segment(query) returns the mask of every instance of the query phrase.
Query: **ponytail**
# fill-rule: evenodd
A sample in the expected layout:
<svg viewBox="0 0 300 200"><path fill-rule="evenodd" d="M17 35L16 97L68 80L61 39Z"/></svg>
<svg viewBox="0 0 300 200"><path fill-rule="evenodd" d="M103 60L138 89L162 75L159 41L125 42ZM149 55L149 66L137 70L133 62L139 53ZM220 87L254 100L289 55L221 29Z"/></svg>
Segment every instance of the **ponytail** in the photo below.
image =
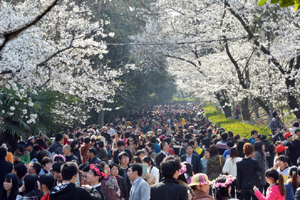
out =
<svg viewBox="0 0 300 200"><path fill-rule="evenodd" d="M294 193L294 195L297 188L298 181L297 180L297 175L296 171L293 171L292 174L292 185Z"/></svg>
<svg viewBox="0 0 300 200"><path fill-rule="evenodd" d="M280 192L282 196L285 196L286 192L284 184L284 178L282 174L278 174L278 184L280 191Z"/></svg>

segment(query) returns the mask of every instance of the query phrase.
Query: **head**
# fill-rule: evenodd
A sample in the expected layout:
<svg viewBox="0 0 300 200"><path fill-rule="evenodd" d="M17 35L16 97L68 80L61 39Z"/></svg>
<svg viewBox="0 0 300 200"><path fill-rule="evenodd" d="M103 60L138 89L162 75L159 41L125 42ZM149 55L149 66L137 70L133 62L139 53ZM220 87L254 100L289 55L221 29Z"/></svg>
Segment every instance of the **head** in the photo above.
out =
<svg viewBox="0 0 300 200"><path fill-rule="evenodd" d="M55 135L55 142L57 142L63 145L64 138L63 135L64 134L58 133Z"/></svg>
<svg viewBox="0 0 300 200"><path fill-rule="evenodd" d="M50 172L52 164L52 162L51 158L47 157L46 157L42 159L41 164L42 167L45 171Z"/></svg>
<svg viewBox="0 0 300 200"><path fill-rule="evenodd" d="M124 142L120 140L117 142L117 147L119 151L123 151L124 149Z"/></svg>
<svg viewBox="0 0 300 200"><path fill-rule="evenodd" d="M265 174L266 178L266 180L270 185L276 183L274 184L278 184L280 191L281 195L284 196L285 196L286 190L285 192L284 180L283 175L278 173L276 169L271 168L271 169L266 170Z"/></svg>
<svg viewBox="0 0 300 200"><path fill-rule="evenodd" d="M179 173L180 168L181 170L181 165L179 160L174 156L168 156L164 158L160 165L161 172L165 178L173 178L178 179Z"/></svg>
<svg viewBox="0 0 300 200"><path fill-rule="evenodd" d="M147 165L147 167L154 166L155 166L153 161L151 157L149 156L145 156L144 158L143 156L142 163L143 163Z"/></svg>
<svg viewBox="0 0 300 200"><path fill-rule="evenodd" d="M179 173L178 180L184 181L185 183L189 184L191 181L192 175L193 177L193 172L192 165L189 163L185 161L186 162L182 162L181 165L182 166L180 171Z"/></svg>
<svg viewBox="0 0 300 200"><path fill-rule="evenodd" d="M265 150L265 146L263 142L259 141L260 142L255 142L254 148L256 152L258 152L262 155L264 155Z"/></svg>
<svg viewBox="0 0 300 200"><path fill-rule="evenodd" d="M99 183L105 178L107 177L107 176L102 167L98 165L91 164L90 166L90 170L89 170L87 178L87 182L92 185L95 185Z"/></svg>
<svg viewBox="0 0 300 200"><path fill-rule="evenodd" d="M95 148L90 148L87 153L87 157L91 159L95 157L97 153Z"/></svg>
<svg viewBox="0 0 300 200"><path fill-rule="evenodd" d="M63 164L61 168L61 172L63 181L65 181L75 183L76 181L77 173L78 171L78 167L76 163L74 162L67 162Z"/></svg>
<svg viewBox="0 0 300 200"><path fill-rule="evenodd" d="M162 151L167 152L169 151L169 146L167 142L165 141L163 141L160 143L160 147Z"/></svg>
<svg viewBox="0 0 300 200"><path fill-rule="evenodd" d="M22 155L24 152L24 146L22 144L18 144L17 147L16 153L20 155Z"/></svg>
<svg viewBox="0 0 300 200"><path fill-rule="evenodd" d="M288 141L288 142L292 142L292 134L289 132L288 132L284 134L284 139Z"/></svg>
<svg viewBox="0 0 300 200"><path fill-rule="evenodd" d="M208 149L203 149L205 150L204 153L204 157L205 159L209 159L210 156L209 151Z"/></svg>
<svg viewBox="0 0 300 200"><path fill-rule="evenodd" d="M90 170L90 166L85 164L83 164L84 167L82 169L82 174L81 179L82 177L81 181L82 179L82 185L84 185L88 184L87 180L89 171Z"/></svg>
<svg viewBox="0 0 300 200"><path fill-rule="evenodd" d="M65 163L61 162L57 162L52 165L52 169L54 174L54 178L58 181L62 181L61 168L61 166Z"/></svg>
<svg viewBox="0 0 300 200"><path fill-rule="evenodd" d="M221 135L221 139L224 141L226 141L228 138L228 134L226 133L222 133Z"/></svg>
<svg viewBox="0 0 300 200"><path fill-rule="evenodd" d="M119 168L117 164L113 163L115 164L111 164L110 167L110 171L112 176L118 176L119 172Z"/></svg>
<svg viewBox="0 0 300 200"><path fill-rule="evenodd" d="M63 150L63 154L66 156L70 156L71 154L71 146L69 145L64 145Z"/></svg>
<svg viewBox="0 0 300 200"><path fill-rule="evenodd" d="M123 166L128 165L129 161L129 156L126 152L122 152L120 153L119 153L118 157L119 163Z"/></svg>
<svg viewBox="0 0 300 200"><path fill-rule="evenodd" d="M185 147L185 148L187 155L190 156L193 154L193 146L189 144Z"/></svg>
<svg viewBox="0 0 300 200"><path fill-rule="evenodd" d="M153 152L154 146L152 143L147 143L146 146L146 150L147 148L148 152Z"/></svg>
<svg viewBox="0 0 300 200"><path fill-rule="evenodd" d="M239 155L238 151L236 147L232 147L230 150L230 158L235 158L239 156Z"/></svg>
<svg viewBox="0 0 300 200"><path fill-rule="evenodd" d="M291 166L289 169L288 176L289 174L289 178L288 182L291 181L293 189L294 194L297 188L298 181L297 174L297 166Z"/></svg>
<svg viewBox="0 0 300 200"><path fill-rule="evenodd" d="M197 190L203 191L204 193L209 194L210 184L209 186L209 181L207 175L202 173L197 173L199 174L196 174L192 177L191 182L189 185L191 186L194 191Z"/></svg>
<svg viewBox="0 0 300 200"><path fill-rule="evenodd" d="M251 137L255 139L258 137L258 131L256 130L252 130L251 133Z"/></svg>
<svg viewBox="0 0 300 200"><path fill-rule="evenodd" d="M138 163L134 163L136 164L133 164L129 166L127 174L129 179L132 181L136 180L137 178L141 177L143 172L142 165Z"/></svg>
<svg viewBox="0 0 300 200"><path fill-rule="evenodd" d="M284 155L279 155L281 156L277 157L276 161L278 165L278 166L281 170L285 169L285 168L290 166L290 161L288 157Z"/></svg>
<svg viewBox="0 0 300 200"><path fill-rule="evenodd" d="M252 144L250 143L245 143L243 147L243 153L248 157L252 156L253 152L254 152L254 148Z"/></svg>
<svg viewBox="0 0 300 200"><path fill-rule="evenodd" d="M26 175L24 179L25 193L25 194L30 192L34 190L38 190L38 186L37 184L38 180L38 176L36 175Z"/></svg>
<svg viewBox="0 0 300 200"><path fill-rule="evenodd" d="M231 187L232 183L234 180L234 178L230 175L220 175L213 183L214 188L216 189L215 198L215 199L220 200L225 197L230 197Z"/></svg>
<svg viewBox="0 0 300 200"><path fill-rule="evenodd" d="M22 178L26 175L27 171L27 167L23 164L19 163L19 164L14 165L13 173L17 175L18 178Z"/></svg>
<svg viewBox="0 0 300 200"><path fill-rule="evenodd" d="M274 111L272 114L272 115L274 118L278 117L278 115L277 111Z"/></svg>
<svg viewBox="0 0 300 200"><path fill-rule="evenodd" d="M145 151L141 150L138 150L136 153L136 157L137 155L140 159L140 160L144 159L142 158L145 157L146 153L145 155Z"/></svg>
<svg viewBox="0 0 300 200"><path fill-rule="evenodd" d="M59 162L65 162L65 157L64 156L60 154L57 154L53 157L54 163Z"/></svg>
<svg viewBox="0 0 300 200"><path fill-rule="evenodd" d="M72 152L77 149L79 149L80 145L78 140L73 140L70 145L71 146L71 150Z"/></svg>
<svg viewBox="0 0 300 200"><path fill-rule="evenodd" d="M213 144L214 145L210 145L209 150L210 158L211 158L216 155L219 155L217 146Z"/></svg>
<svg viewBox="0 0 300 200"><path fill-rule="evenodd" d="M48 174L43 174L45 175L41 175L39 179L40 185L40 189L44 194L44 195L48 193L55 185L55 179L52 175Z"/></svg>
<svg viewBox="0 0 300 200"><path fill-rule="evenodd" d="M6 148L2 147L0 147L0 159L3 160L4 160L7 154L7 152Z"/></svg>
<svg viewBox="0 0 300 200"><path fill-rule="evenodd" d="M29 163L28 170L28 174L38 175L40 173L41 169L41 165L38 163L31 163L30 165Z"/></svg>
<svg viewBox="0 0 300 200"><path fill-rule="evenodd" d="M19 185L18 184L18 180L17 176L13 173L9 173L5 175L3 181L4 179L3 184L3 189L4 189L3 191L5 196L8 193L6 192L10 192L10 196L9 196L8 200L12 200L17 197ZM1 195L0 198L2 197ZM11 197L13 198L10 198Z"/></svg>

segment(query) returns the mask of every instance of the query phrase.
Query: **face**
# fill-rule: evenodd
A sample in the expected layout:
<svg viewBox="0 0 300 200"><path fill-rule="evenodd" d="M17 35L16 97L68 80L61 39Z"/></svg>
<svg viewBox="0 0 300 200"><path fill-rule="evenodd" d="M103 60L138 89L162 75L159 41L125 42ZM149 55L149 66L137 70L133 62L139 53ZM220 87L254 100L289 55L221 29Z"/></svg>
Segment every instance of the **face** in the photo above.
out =
<svg viewBox="0 0 300 200"><path fill-rule="evenodd" d="M119 146L118 149L119 151L123 151L124 150L124 146Z"/></svg>
<svg viewBox="0 0 300 200"><path fill-rule="evenodd" d="M199 185L197 188L202 191L206 193L207 194L209 194L209 190L210 188L209 184L205 184L201 186Z"/></svg>
<svg viewBox="0 0 300 200"><path fill-rule="evenodd" d="M258 133L255 133L251 136L255 139L258 137Z"/></svg>
<svg viewBox="0 0 300 200"><path fill-rule="evenodd" d="M146 162L142 161L143 164L146 164L147 167L151 166Z"/></svg>
<svg viewBox="0 0 300 200"><path fill-rule="evenodd" d="M186 153L189 155L191 155L193 152L193 148L190 146L189 145L186 149Z"/></svg>
<svg viewBox="0 0 300 200"><path fill-rule="evenodd" d="M274 183L274 179L270 177L266 177L266 179L267 183L271 185L272 184Z"/></svg>
<svg viewBox="0 0 300 200"><path fill-rule="evenodd" d="M51 161L50 163L46 163L45 167L44 165L43 168L43 169L49 172L50 172L50 170L52 165Z"/></svg>
<svg viewBox="0 0 300 200"><path fill-rule="evenodd" d="M205 151L204 154L204 156L207 160L209 157L209 151Z"/></svg>
<svg viewBox="0 0 300 200"><path fill-rule="evenodd" d="M278 166L282 169L284 169L287 163L284 162L280 160L277 160Z"/></svg>
<svg viewBox="0 0 300 200"><path fill-rule="evenodd" d="M62 179L61 173L60 172L56 172L55 170L54 174L54 178L59 181L63 180Z"/></svg>
<svg viewBox="0 0 300 200"><path fill-rule="evenodd" d="M9 183L6 179L3 183L3 186L6 191L9 190L13 189L12 188L12 180L9 181Z"/></svg>
<svg viewBox="0 0 300 200"><path fill-rule="evenodd" d="M87 181L90 185L91 184L98 182L99 178L99 176L95 176L93 171L91 170L90 170L87 175Z"/></svg>
<svg viewBox="0 0 300 200"><path fill-rule="evenodd" d="M133 145L134 144L134 140L133 139L129 139L129 145Z"/></svg>
<svg viewBox="0 0 300 200"><path fill-rule="evenodd" d="M166 143L164 147L163 147L165 152L168 152L169 150L169 145Z"/></svg>
<svg viewBox="0 0 300 200"><path fill-rule="evenodd" d="M129 161L129 157L125 156L122 156L121 161L120 163L124 165L128 165Z"/></svg>
<svg viewBox="0 0 300 200"><path fill-rule="evenodd" d="M88 172L82 172L82 184L86 185L87 183Z"/></svg>
<svg viewBox="0 0 300 200"><path fill-rule="evenodd" d="M87 152L87 157L89 158L93 158L93 154L88 151Z"/></svg>
<svg viewBox="0 0 300 200"><path fill-rule="evenodd" d="M135 180L136 174L137 172L136 171L134 172L133 173L132 168L129 168L127 174L128 178L131 180Z"/></svg>
<svg viewBox="0 0 300 200"><path fill-rule="evenodd" d="M262 151L265 151L265 145L262 145Z"/></svg>
<svg viewBox="0 0 300 200"><path fill-rule="evenodd" d="M118 168L115 166L113 166L111 170L111 175L113 176L117 176L119 172Z"/></svg>
<svg viewBox="0 0 300 200"><path fill-rule="evenodd" d="M75 147L75 149L79 148L79 144L76 144Z"/></svg>
<svg viewBox="0 0 300 200"><path fill-rule="evenodd" d="M110 169L108 165L106 164L104 167L105 174L106 173L109 177L110 173Z"/></svg>
<svg viewBox="0 0 300 200"><path fill-rule="evenodd" d="M31 165L28 169L28 174L35 174L35 170Z"/></svg>
<svg viewBox="0 0 300 200"><path fill-rule="evenodd" d="M143 156L144 157L145 157L145 153L141 153L139 156L142 161Z"/></svg>
<svg viewBox="0 0 300 200"><path fill-rule="evenodd" d="M141 140L139 140L139 145L143 145L143 141Z"/></svg>

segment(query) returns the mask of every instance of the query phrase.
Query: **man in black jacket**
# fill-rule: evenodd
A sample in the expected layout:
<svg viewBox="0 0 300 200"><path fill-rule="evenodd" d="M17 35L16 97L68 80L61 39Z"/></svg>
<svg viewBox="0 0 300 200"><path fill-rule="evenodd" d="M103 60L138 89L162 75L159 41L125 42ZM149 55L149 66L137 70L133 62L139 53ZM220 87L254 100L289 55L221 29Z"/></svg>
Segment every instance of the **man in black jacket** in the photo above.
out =
<svg viewBox="0 0 300 200"><path fill-rule="evenodd" d="M73 162L68 162L64 164L63 165L61 171L62 176L63 180L62 184L59 185L55 187L50 191L49 200L65 200L69 199L74 200L83 200L81 199L88 200L93 200L91 194L84 189L75 186L76 179L78 170L77 169L77 165Z"/></svg>
<svg viewBox="0 0 300 200"><path fill-rule="evenodd" d="M88 165L93 164L100 164L101 162L101 160L97 157L96 153L97 155L95 148L90 148L87 153L88 159L87 163Z"/></svg>
<svg viewBox="0 0 300 200"><path fill-rule="evenodd" d="M188 144L186 147L186 150L185 150L187 154L186 154L182 156L181 155L181 160L182 162L186 161L191 164L192 164L193 168L193 170L194 174L199 173L201 172L200 157L198 155L194 154L193 153L193 149L192 145Z"/></svg>
<svg viewBox="0 0 300 200"><path fill-rule="evenodd" d="M160 164L165 157L168 156L169 146L167 142L166 141L162 141L160 144L161 151L158 153L155 159L156 165L158 169L160 165Z"/></svg>
<svg viewBox="0 0 300 200"><path fill-rule="evenodd" d="M71 146L69 145L65 145L63 148L63 152L65 156L66 160L66 162L75 161L79 166L79 161L78 157L74 155L71 151Z"/></svg>
<svg viewBox="0 0 300 200"><path fill-rule="evenodd" d="M182 185L179 185L177 181L181 167L180 161L173 156L167 156L161 163L161 171L164 178L163 178L162 182L159 183L151 186L150 199L151 200L188 200L188 196L186 187Z"/></svg>
<svg viewBox="0 0 300 200"><path fill-rule="evenodd" d="M242 195L242 199L245 200L250 200L251 198L255 200L257 199L255 195L254 196L253 186L258 186L259 182L259 178L257 172L259 172L262 170L259 166L257 161L252 158L253 152L254 152L254 148L252 144L250 143L245 143L243 147L243 151L245 155L245 156L242 161L237 162L237 189L238 193Z"/></svg>
<svg viewBox="0 0 300 200"><path fill-rule="evenodd" d="M62 147L64 139L62 134L58 133L55 136L55 143L54 143L50 146L48 150L51 154L52 156L53 154L52 158L54 155L55 154L59 154L63 155Z"/></svg>

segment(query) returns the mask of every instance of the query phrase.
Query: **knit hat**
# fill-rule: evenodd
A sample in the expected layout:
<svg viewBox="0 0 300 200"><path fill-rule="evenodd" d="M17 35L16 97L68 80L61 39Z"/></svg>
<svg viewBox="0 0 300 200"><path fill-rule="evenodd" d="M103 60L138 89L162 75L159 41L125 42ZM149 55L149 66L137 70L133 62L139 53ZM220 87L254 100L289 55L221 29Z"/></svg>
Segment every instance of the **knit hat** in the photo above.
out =
<svg viewBox="0 0 300 200"><path fill-rule="evenodd" d="M196 174L192 177L191 182L189 185L192 186L201 185L210 184L210 183L206 174L201 173L197 173L199 174Z"/></svg>

